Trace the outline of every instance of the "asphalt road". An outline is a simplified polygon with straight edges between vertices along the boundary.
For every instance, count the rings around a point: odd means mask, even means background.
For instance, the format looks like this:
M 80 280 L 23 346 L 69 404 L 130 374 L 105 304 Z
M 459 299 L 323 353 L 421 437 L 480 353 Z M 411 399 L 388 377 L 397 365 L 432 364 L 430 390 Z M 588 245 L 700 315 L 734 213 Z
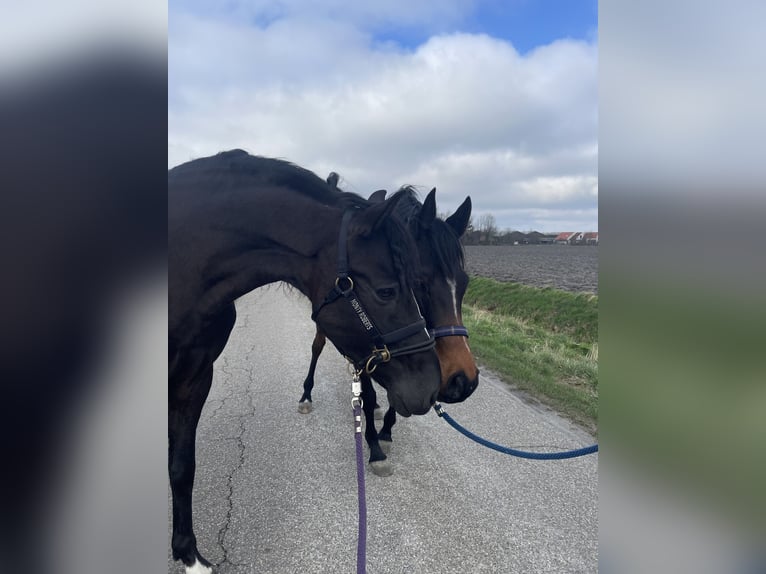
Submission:
M 308 300 L 273 285 L 251 293 L 237 302 L 238 320 L 226 350 L 216 363 L 215 380 L 199 425 L 197 440 L 198 461 L 194 499 L 195 528 L 201 553 L 218 565 L 219 574 L 257 574 L 352 573 L 356 572 L 357 511 L 354 437 L 350 401 L 350 379 L 343 360 L 329 344 L 318 363 L 313 413 L 301 416 L 297 411 L 314 331 Z M 598 454 L 564 461 L 530 461 L 503 455 L 471 442 L 433 413 L 398 420 L 390 456 L 395 468 L 393 476 L 382 478 L 366 472 L 368 517 L 367 574 L 564 573 L 597 572 L 598 549 Z M 522 447 L 549 445 L 567 449 L 592 444 L 593 438 L 556 415 L 529 404 L 508 391 L 503 384 L 482 373 L 478 390 L 463 404 L 445 406 L 448 413 L 473 432 L 504 445 Z M 168 558 L 168 573 L 182 573 L 182 566 Z M 378 400 L 385 409 L 385 393 L 381 390 Z

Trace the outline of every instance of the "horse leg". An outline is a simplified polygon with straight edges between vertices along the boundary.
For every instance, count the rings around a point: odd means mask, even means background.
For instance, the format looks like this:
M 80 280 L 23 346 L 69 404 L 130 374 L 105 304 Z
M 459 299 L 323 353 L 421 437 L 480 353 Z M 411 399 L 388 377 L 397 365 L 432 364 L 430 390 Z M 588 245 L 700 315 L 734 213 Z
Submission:
M 389 407 L 389 408 L 385 415 L 384 420 L 384 424 L 381 430 L 378 434 L 379 441 L 380 440 L 388 442 L 392 442 L 392 428 L 396 422 L 396 413 L 393 408 Z
M 373 473 L 379 476 L 390 476 L 393 472 L 393 468 L 390 462 L 381 447 L 378 438 L 378 434 L 375 427 L 376 394 L 372 385 L 372 381 L 367 374 L 361 374 L 362 388 L 362 398 L 366 424 L 365 433 L 365 438 L 370 450 L 370 455 L 369 462 Z
M 193 529 L 192 510 L 192 497 L 196 465 L 195 444 L 197 427 L 202 409 L 210 391 L 213 375 L 213 364 L 225 346 L 236 320 L 236 312 L 233 304 L 223 310 L 197 341 L 197 346 L 191 351 L 184 351 L 181 360 L 175 361 L 169 377 L 168 402 L 168 442 L 169 446 L 168 467 L 172 498 L 172 510 L 173 522 L 171 546 L 173 559 L 184 562 L 187 574 L 213 574 L 212 564 L 199 553 Z
M 173 558 L 184 563 L 187 574 L 213 574 L 212 566 L 198 551 L 192 523 L 192 496 L 196 466 L 195 453 L 196 430 L 202 408 L 208 395 L 212 381 L 213 367 L 211 363 L 202 373 L 184 387 L 187 392 L 185 397 L 169 396 L 169 473 L 172 496 L 173 531 L 171 545 Z
M 384 417 L 382 409 L 375 398 L 374 407 L 374 416 L 375 420 L 383 420 Z
M 326 338 L 317 325 L 316 333 L 312 345 L 312 357 L 308 373 L 303 385 L 304 391 L 302 396 L 299 401 L 298 411 L 302 414 L 309 414 L 312 410 L 312 405 L 311 392 L 314 386 L 314 378 L 317 362 L 326 342 Z

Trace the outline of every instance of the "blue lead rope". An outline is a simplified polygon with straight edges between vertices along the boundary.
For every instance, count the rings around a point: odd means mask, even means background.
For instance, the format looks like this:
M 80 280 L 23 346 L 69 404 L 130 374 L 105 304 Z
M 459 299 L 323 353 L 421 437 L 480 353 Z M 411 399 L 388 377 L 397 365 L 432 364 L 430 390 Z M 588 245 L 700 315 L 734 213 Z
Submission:
M 465 436 L 478 443 L 484 446 L 502 453 L 522 458 L 538 460 L 552 460 L 565 459 L 577 457 L 598 452 L 598 444 L 574 450 L 542 453 L 536 452 L 523 451 L 499 445 L 476 435 L 459 424 L 449 415 L 445 412 L 441 404 L 435 403 L 434 409 L 438 415 L 454 428 Z

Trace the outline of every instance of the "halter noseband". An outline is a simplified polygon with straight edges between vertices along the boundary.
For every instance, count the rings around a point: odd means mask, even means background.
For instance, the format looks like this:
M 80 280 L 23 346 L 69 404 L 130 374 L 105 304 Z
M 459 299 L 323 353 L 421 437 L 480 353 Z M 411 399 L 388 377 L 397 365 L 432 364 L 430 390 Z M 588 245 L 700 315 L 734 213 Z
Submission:
M 436 339 L 437 338 L 452 336 L 463 336 L 467 338 L 469 337 L 467 328 L 461 325 L 454 326 L 445 326 L 429 329 L 429 334 Z
M 407 355 L 431 349 L 435 346 L 434 336 L 426 328 L 426 324 L 423 318 L 413 323 L 382 335 L 368 314 L 354 290 L 354 282 L 348 272 L 348 262 L 347 241 L 349 224 L 354 212 L 348 209 L 343 215 L 340 228 L 338 245 L 337 276 L 333 287 L 320 305 L 313 311 L 311 318 L 315 321 L 320 311 L 327 305 L 342 297 L 348 301 L 373 344 L 373 349 L 370 355 L 358 363 L 353 363 L 358 372 L 363 371 L 370 375 L 380 363 L 388 362 L 394 357 Z M 426 341 L 410 345 L 389 349 L 389 345 L 404 340 L 420 332 L 424 333 L 427 337 Z

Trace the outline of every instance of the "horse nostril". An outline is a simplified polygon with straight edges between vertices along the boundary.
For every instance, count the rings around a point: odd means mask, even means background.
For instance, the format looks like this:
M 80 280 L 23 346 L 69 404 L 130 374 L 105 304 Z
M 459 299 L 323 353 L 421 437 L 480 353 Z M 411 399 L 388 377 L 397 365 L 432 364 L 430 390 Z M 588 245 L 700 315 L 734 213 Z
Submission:
M 452 377 L 448 383 L 446 393 L 451 400 L 460 400 L 464 393 L 467 380 L 465 376 L 460 372 Z
M 462 371 L 452 376 L 448 381 L 447 385 L 440 394 L 439 399 L 447 403 L 461 402 L 468 398 L 478 386 L 478 376 L 474 379 L 469 379 Z

